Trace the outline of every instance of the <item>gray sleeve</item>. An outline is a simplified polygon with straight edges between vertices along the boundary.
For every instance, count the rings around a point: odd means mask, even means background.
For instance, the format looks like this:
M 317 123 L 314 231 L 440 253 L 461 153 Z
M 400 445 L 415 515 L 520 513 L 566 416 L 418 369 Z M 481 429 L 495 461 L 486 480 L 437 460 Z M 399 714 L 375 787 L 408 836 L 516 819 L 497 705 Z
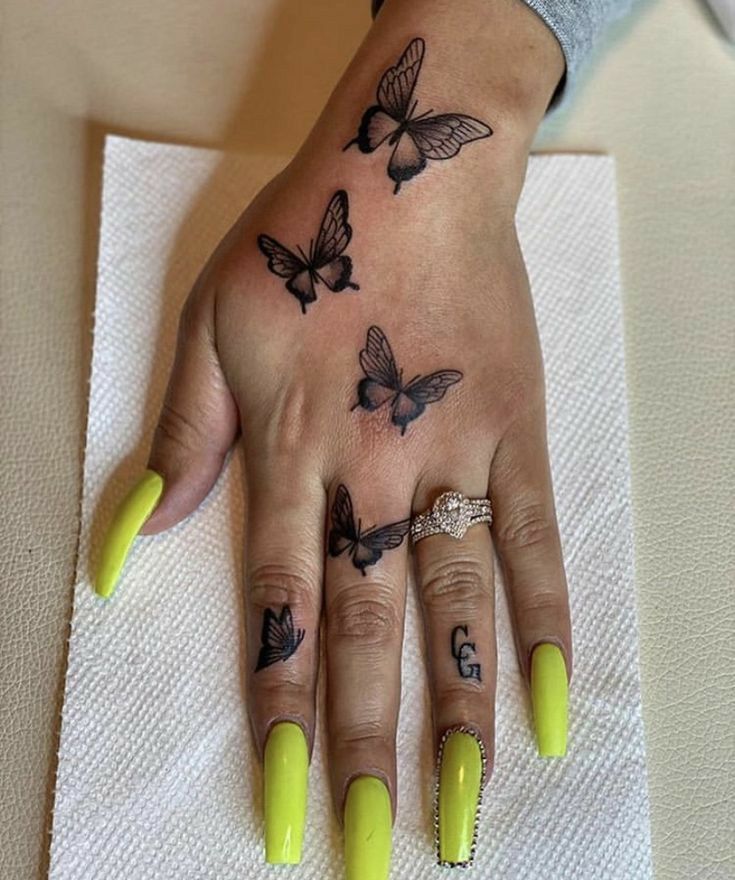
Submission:
M 573 86 L 578 70 L 595 45 L 600 34 L 609 23 L 627 14 L 636 0 L 523 0 L 526 4 L 538 14 L 555 35 L 562 49 L 566 63 L 565 75 L 554 96 L 552 104 L 558 104 L 563 93 L 568 92 L 568 86 Z M 384 0 L 372 0 L 373 16 L 377 13 Z
M 537 13 L 555 35 L 562 49 L 566 63 L 566 72 L 552 103 L 557 104 L 569 85 L 573 85 L 580 67 L 592 51 L 603 29 L 613 21 L 626 15 L 636 0 L 523 0 L 527 5 Z

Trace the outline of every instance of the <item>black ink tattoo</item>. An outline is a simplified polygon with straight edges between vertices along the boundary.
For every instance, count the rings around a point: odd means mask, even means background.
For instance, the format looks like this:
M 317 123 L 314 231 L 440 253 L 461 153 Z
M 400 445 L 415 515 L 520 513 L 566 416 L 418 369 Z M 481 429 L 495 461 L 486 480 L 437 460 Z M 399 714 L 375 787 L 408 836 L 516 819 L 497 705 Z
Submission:
M 392 423 L 401 429 L 401 435 L 405 434 L 408 424 L 422 414 L 428 404 L 441 400 L 450 386 L 460 382 L 464 374 L 457 370 L 441 370 L 424 376 L 418 375 L 404 385 L 402 370 L 398 369 L 392 350 L 384 333 L 379 327 L 373 326 L 368 329 L 366 347 L 360 352 L 359 361 L 366 378 L 361 379 L 357 388 L 358 401 L 353 405 L 352 410 L 361 407 L 371 412 L 389 403 Z
M 261 635 L 261 646 L 255 670 L 256 672 L 279 661 L 285 661 L 293 655 L 305 637 L 305 629 L 295 629 L 292 614 L 289 606 L 284 604 L 279 617 L 271 608 L 266 608 L 264 614 Z
M 452 630 L 451 639 L 451 649 L 452 655 L 457 662 L 457 666 L 460 677 L 465 678 L 474 678 L 481 682 L 481 665 L 478 663 L 469 663 L 470 659 L 476 654 L 476 650 L 475 643 L 468 640 L 469 632 L 469 627 L 466 625 L 458 625 Z M 463 635 L 466 640 L 461 640 Z
M 331 512 L 332 526 L 329 537 L 329 555 L 336 558 L 347 550 L 354 566 L 365 576 L 367 567 L 376 564 L 382 556 L 383 552 L 400 546 L 411 527 L 409 518 L 380 527 L 374 526 L 367 530 L 362 530 L 361 520 L 355 521 L 352 502 L 349 491 L 344 485 L 340 485 L 337 489 Z
M 348 222 L 348 196 L 344 190 L 340 190 L 331 198 L 324 215 L 316 241 L 311 240 L 308 255 L 298 246 L 299 257 L 272 237 L 262 234 L 258 238 L 258 247 L 268 259 L 268 269 L 279 277 L 288 279 L 284 287 L 298 300 L 305 315 L 307 305 L 317 300 L 316 283 L 321 283 L 334 293 L 348 289 L 359 290 L 359 285 L 351 281 L 352 259 L 343 253 L 351 240 L 352 229 Z
M 424 57 L 425 44 L 422 38 L 415 38 L 409 44 L 395 66 L 388 68 L 382 76 L 377 89 L 377 104 L 370 107 L 364 114 L 356 137 L 344 146 L 343 151 L 356 144 L 362 153 L 371 153 L 384 143 L 393 148 L 386 171 L 395 184 L 394 194 L 398 193 L 402 183 L 421 173 L 429 160 L 446 160 L 456 155 L 464 144 L 491 136 L 494 131 L 483 122 L 470 116 L 456 113 L 432 115 L 433 109 L 414 116 L 418 101 L 411 102 Z

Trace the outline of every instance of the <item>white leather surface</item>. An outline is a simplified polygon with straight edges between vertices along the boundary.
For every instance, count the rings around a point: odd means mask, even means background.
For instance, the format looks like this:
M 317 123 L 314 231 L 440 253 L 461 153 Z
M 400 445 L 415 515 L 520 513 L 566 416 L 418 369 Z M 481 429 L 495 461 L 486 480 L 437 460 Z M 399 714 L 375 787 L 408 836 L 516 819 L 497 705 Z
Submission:
M 152 137 L 287 155 L 294 150 L 369 21 L 363 2 L 265 0 L 256 5 L 236 0 L 172 0 L 78 3 L 67 0 L 4 0 L 2 36 L 2 305 L 1 386 L 0 651 L 0 875 L 9 879 L 38 877 L 44 869 L 48 818 L 48 787 L 53 758 L 74 561 L 99 195 L 102 131 L 108 129 Z M 735 494 L 735 416 L 733 352 L 735 333 L 735 159 L 735 56 L 698 0 L 649 1 L 613 34 L 569 109 L 548 123 L 538 142 L 545 149 L 609 150 L 617 158 L 631 409 L 633 479 L 644 701 L 651 790 L 655 873 L 662 880 L 735 877 L 732 795 L 735 785 L 733 762 L 735 573 L 731 502 Z

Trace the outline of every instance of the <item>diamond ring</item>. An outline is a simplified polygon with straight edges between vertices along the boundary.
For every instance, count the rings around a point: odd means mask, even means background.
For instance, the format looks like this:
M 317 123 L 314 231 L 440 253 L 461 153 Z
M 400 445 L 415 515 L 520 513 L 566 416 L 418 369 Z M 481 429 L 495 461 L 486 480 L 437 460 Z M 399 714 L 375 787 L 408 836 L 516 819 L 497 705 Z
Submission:
M 439 496 L 429 510 L 413 518 L 411 525 L 411 536 L 414 543 L 436 534 L 446 534 L 460 540 L 471 526 L 481 523 L 492 524 L 492 507 L 489 499 L 471 499 L 458 492 L 446 492 Z

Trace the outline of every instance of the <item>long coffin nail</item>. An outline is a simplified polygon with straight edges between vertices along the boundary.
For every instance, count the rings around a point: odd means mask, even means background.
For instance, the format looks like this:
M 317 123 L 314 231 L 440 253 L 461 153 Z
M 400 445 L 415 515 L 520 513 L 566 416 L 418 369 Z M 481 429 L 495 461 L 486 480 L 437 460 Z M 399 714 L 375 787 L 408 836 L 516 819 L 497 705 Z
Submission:
M 357 777 L 350 785 L 345 803 L 344 820 L 346 880 L 385 880 L 389 877 L 392 842 L 392 817 L 390 796 L 387 787 L 380 779 L 370 776 Z
M 482 791 L 486 770 L 486 756 L 484 747 L 474 731 L 467 728 L 456 728 L 446 732 L 439 746 L 437 778 L 437 790 L 435 800 L 435 826 L 438 862 L 441 866 L 469 866 L 474 858 Z
M 267 738 L 264 757 L 264 797 L 266 862 L 270 864 L 296 864 L 300 862 L 306 813 L 309 759 L 306 738 L 301 727 L 294 722 L 280 722 L 272 727 Z
M 543 643 L 534 648 L 531 664 L 531 693 L 538 752 L 541 757 L 559 757 L 565 755 L 567 744 L 568 688 L 567 670 L 563 654 L 557 646 L 549 643 Z
M 164 488 L 163 477 L 151 470 L 146 470 L 119 506 L 104 539 L 95 584 L 95 590 L 102 598 L 108 598 L 112 595 L 133 542 L 140 529 L 156 508 Z

